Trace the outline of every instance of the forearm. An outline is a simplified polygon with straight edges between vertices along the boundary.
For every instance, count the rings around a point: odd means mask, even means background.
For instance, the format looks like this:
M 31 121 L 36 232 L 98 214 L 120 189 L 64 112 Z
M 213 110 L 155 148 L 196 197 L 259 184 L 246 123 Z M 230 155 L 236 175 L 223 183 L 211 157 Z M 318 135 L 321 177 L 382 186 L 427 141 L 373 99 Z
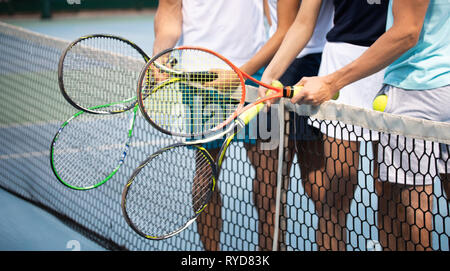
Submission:
M 250 60 L 240 67 L 243 71 L 251 75 L 255 73 L 264 66 L 268 64 L 275 54 L 280 45 L 282 41 L 283 37 L 281 33 L 277 34 L 274 34 L 264 45 Z
M 275 54 L 283 40 L 287 32 L 294 21 L 296 16 L 299 5 L 299 0 L 277 0 L 277 17 L 278 19 L 276 24 L 277 26 L 275 32 L 259 51 L 246 63 L 240 68 L 248 74 L 253 74 L 263 67 L 268 64 Z
M 304 24 L 293 24 L 287 33 L 278 50 L 267 67 L 264 73 L 265 76 L 277 79 L 280 78 L 290 65 L 295 59 L 298 55 L 306 46 L 308 42 L 312 35 L 313 29 Z
M 314 0 L 302 0 L 301 5 L 293 24 L 290 27 L 282 42 L 281 46 L 266 69 L 264 76 L 273 79 L 278 79 L 287 69 L 292 62 L 306 46 L 311 38 L 318 18 L 322 1 Z
M 326 76 L 327 78 L 336 89 L 340 89 L 354 82 L 371 75 L 383 69 L 393 62 L 399 57 L 414 46 L 417 41 L 413 36 L 413 34 L 391 28 L 383 35 L 362 55 L 354 61 L 341 69 L 333 73 Z
M 154 26 L 155 38 L 153 46 L 153 55 L 154 55 L 168 48 L 174 47 L 178 41 L 181 35 L 182 29 L 182 23 L 181 0 L 167 0 L 163 1 L 160 1 L 155 17 L 154 22 Z
M 430 0 L 394 0 L 392 9 L 394 18 L 393 26 L 387 31 L 369 48 L 357 59 L 343 68 L 325 77 L 325 79 L 333 85 L 335 89 L 340 89 L 347 85 L 377 72 L 388 66 L 406 52 L 417 44 L 423 25 L 424 20 L 428 6 Z

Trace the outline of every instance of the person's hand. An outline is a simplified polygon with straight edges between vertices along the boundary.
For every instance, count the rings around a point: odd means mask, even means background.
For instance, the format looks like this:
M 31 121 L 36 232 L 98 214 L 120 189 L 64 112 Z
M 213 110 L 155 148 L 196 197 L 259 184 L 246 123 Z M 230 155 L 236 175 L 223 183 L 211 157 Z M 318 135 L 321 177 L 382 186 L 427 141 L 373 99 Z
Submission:
M 273 78 L 268 77 L 263 75 L 260 81 L 268 85 L 270 85 L 278 87 L 283 87 L 281 83 Z M 258 90 L 258 94 L 259 98 L 263 98 L 269 94 L 270 93 L 267 88 L 263 87 L 264 86 L 259 86 Z M 280 99 L 273 98 L 275 99 L 268 100 L 265 102 L 267 109 L 271 107 L 270 106 L 278 101 Z
M 151 78 L 152 84 L 156 85 L 170 78 L 170 74 L 160 69 L 162 67 L 166 67 L 170 69 L 174 68 L 173 67 L 173 63 L 169 61 L 169 55 L 167 54 L 161 56 L 152 63 L 147 70 L 147 74 L 149 79 Z
M 294 96 L 291 100 L 292 103 L 303 104 L 309 104 L 317 106 L 327 101 L 337 97 L 339 89 L 336 88 L 330 79 L 326 76 L 318 76 L 314 77 L 303 77 L 297 85 L 304 86 L 301 92 Z
M 224 92 L 228 92 L 236 90 L 241 84 L 240 78 L 239 77 L 236 73 L 235 71 L 231 70 L 215 69 L 211 69 L 210 72 L 216 73 L 217 75 L 218 76 L 216 80 L 210 82 L 206 82 L 202 85 L 208 88 L 214 88 L 220 91 Z

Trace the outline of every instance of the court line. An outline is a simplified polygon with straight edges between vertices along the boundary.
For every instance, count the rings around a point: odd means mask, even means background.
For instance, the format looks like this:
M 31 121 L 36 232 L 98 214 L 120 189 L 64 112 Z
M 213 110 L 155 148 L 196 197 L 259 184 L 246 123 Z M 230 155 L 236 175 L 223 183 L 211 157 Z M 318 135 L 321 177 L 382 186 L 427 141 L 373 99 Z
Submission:
M 0 155 L 0 160 L 15 159 L 29 158 L 36 157 L 50 156 L 49 149 L 44 151 L 38 151 L 22 153 L 17 153 Z M 80 148 L 76 148 L 68 149 L 63 152 L 67 153 L 71 153 L 91 151 L 100 150 L 123 149 L 125 144 L 113 144 L 111 145 L 104 145 L 96 147 Z M 134 142 L 129 145 L 131 147 L 143 147 L 147 146 L 154 145 L 158 147 L 163 147 L 172 143 L 167 139 L 157 139 L 159 140 L 145 141 L 140 141 Z

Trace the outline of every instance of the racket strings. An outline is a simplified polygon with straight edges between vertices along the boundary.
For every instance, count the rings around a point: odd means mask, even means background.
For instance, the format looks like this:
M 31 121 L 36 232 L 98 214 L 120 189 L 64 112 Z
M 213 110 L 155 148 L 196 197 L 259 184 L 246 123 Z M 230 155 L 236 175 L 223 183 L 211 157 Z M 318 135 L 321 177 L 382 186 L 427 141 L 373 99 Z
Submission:
M 145 61 L 142 55 L 134 48 L 125 42 L 118 39 L 106 37 L 91 37 L 82 40 L 72 46 L 65 56 L 63 66 L 63 79 L 64 89 L 70 99 L 83 108 L 90 109 L 97 106 L 110 104 L 110 108 L 101 108 L 102 111 L 107 111 L 111 112 L 120 110 L 131 106 L 135 101 L 135 83 L 139 75 L 141 70 L 145 65 Z M 129 104 L 118 103 L 129 99 Z
M 152 123 L 170 134 L 186 136 L 199 136 L 223 126 L 223 123 L 229 119 L 243 103 L 240 77 L 229 64 L 217 56 L 205 51 L 194 49 L 182 49 L 178 48 L 170 51 L 152 60 L 153 62 L 148 65 L 141 83 L 142 92 L 151 93 L 147 96 L 141 94 L 143 101 L 142 109 Z M 145 90 L 145 86 L 149 86 L 149 82 L 153 82 L 152 91 Z
M 196 214 L 197 213 L 202 210 L 205 203 L 205 192 L 209 193 L 211 189 L 211 185 L 215 185 L 210 181 L 215 177 L 211 165 L 211 161 L 208 160 L 201 151 L 197 151 L 196 156 L 197 156 L 196 161 L 196 172 L 194 180 L 193 179 L 194 186 L 192 190 L 193 198 L 193 206 Z
M 131 111 L 125 114 L 105 115 L 95 115 L 84 113 L 70 120 L 59 132 L 52 145 L 52 163 L 53 169 L 63 183 L 68 186 L 77 189 L 86 189 L 94 187 L 106 180 L 123 160 L 123 155 L 129 138 L 127 132 L 133 117 Z
M 214 181 L 212 166 L 212 160 L 208 160 L 203 151 L 193 146 L 179 146 L 167 149 L 155 156 L 142 167 L 129 187 L 126 196 L 126 212 L 135 229 L 144 234 L 155 237 L 163 237 L 182 228 L 185 224 L 193 219 L 202 210 L 209 198 Z

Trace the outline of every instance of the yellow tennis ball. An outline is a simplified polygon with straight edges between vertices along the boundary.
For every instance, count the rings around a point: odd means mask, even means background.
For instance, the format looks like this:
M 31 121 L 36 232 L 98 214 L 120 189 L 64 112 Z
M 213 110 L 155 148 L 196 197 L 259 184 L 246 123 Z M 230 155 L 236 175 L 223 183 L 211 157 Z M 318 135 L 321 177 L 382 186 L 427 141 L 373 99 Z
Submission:
M 385 109 L 387 104 L 388 99 L 387 95 L 383 94 L 378 96 L 373 100 L 373 109 L 377 111 L 384 112 Z
M 273 86 L 278 88 L 282 88 L 284 87 L 282 83 L 281 82 L 277 80 L 273 80 L 271 84 Z
M 339 93 L 341 92 L 337 92 L 332 98 L 333 100 L 337 100 L 339 97 Z

